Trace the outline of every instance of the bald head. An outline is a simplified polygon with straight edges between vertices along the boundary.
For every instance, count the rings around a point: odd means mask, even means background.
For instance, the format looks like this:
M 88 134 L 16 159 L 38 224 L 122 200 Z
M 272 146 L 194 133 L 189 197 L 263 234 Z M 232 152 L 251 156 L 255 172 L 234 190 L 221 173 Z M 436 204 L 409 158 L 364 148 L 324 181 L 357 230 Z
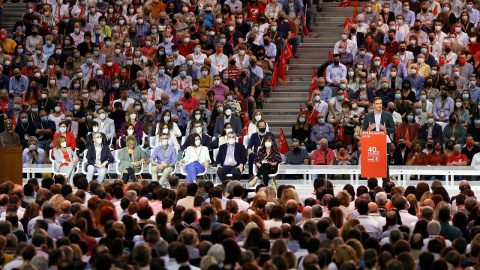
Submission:
M 433 200 L 429 199 L 425 199 L 423 203 L 423 206 L 428 206 L 432 208 L 432 210 L 435 206 L 435 202 L 434 204 Z
M 148 204 L 148 199 L 145 197 L 143 197 L 139 199 L 138 202 L 140 208 L 144 208 L 148 207 L 149 203 Z
M 311 213 L 311 206 L 305 206 L 302 212 L 302 215 L 304 219 L 310 219 L 312 218 Z
M 61 203 L 61 210 L 63 214 L 69 214 L 70 212 L 71 202 L 67 200 L 66 200 Z
M 371 213 L 377 213 L 378 211 L 378 207 L 376 203 L 372 202 L 371 201 L 368 205 L 368 212 Z

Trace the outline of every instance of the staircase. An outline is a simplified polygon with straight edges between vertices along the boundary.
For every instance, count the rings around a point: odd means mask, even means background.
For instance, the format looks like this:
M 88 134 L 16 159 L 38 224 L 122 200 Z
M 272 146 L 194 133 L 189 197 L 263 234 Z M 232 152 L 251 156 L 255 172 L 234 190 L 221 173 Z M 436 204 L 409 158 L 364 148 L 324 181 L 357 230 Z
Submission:
M 8 3 L 4 2 L 3 7 L 2 28 L 7 30 L 7 35 L 10 39 L 12 36 L 12 31 L 14 26 L 17 21 L 22 20 L 23 15 L 26 11 L 27 3 Z
M 289 144 L 291 143 L 291 136 L 292 126 L 295 122 L 299 112 L 300 104 L 305 110 L 308 97 L 310 83 L 313 70 L 317 70 L 319 66 L 328 60 L 329 51 L 333 51 L 334 44 L 340 39 L 341 30 L 344 24 L 346 16 L 352 17 L 354 8 L 352 7 L 338 7 L 339 2 L 324 2 L 321 13 L 313 10 L 311 31 L 309 35 L 304 37 L 297 51 L 297 55 L 300 59 L 290 58 L 286 77 L 287 81 L 278 80 L 277 86 L 271 92 L 269 97 L 264 99 L 263 111 L 271 132 L 273 132 L 278 140 L 281 127 L 283 130 L 286 138 Z M 361 13 L 361 6 L 359 10 Z

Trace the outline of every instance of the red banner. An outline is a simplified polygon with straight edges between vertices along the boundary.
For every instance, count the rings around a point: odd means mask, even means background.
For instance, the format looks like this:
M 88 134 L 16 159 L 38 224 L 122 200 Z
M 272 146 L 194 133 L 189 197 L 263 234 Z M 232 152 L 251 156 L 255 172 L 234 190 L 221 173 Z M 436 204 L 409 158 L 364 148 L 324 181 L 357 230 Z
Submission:
M 362 131 L 361 134 L 362 149 L 361 160 L 361 177 L 366 178 L 370 177 L 383 178 L 387 178 L 387 139 L 386 132 L 382 131 Z
M 344 29 L 350 29 L 349 26 L 350 28 L 349 24 L 351 23 L 349 16 L 347 16 L 345 20 L 345 22 L 343 28 Z
M 289 150 L 288 144 L 286 139 L 282 128 L 280 128 L 279 142 L 279 146 L 278 148 L 280 153 L 283 154 L 287 153 Z
M 303 26 L 302 30 L 305 36 L 308 36 L 309 32 L 308 28 L 306 26 L 306 13 L 305 15 L 306 10 L 305 9 L 302 15 L 303 22 Z
M 317 81 L 318 77 L 314 68 L 312 75 L 310 86 L 309 94 L 309 98 L 313 97 L 312 96 L 313 91 L 318 88 L 318 86 Z
M 353 23 L 357 23 L 356 18 L 358 14 L 357 7 L 355 7 L 354 10 L 352 18 Z

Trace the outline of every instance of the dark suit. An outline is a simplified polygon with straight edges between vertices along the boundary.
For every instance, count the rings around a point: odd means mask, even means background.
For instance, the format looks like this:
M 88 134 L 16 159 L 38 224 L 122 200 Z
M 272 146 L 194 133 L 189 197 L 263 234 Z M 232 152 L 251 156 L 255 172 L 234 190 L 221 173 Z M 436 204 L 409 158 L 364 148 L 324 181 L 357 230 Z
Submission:
M 224 144 L 220 146 L 218 154 L 216 160 L 216 164 L 222 166 L 216 171 L 219 177 L 222 182 L 227 179 L 227 174 L 232 174 L 232 180 L 240 180 L 242 173 L 237 167 L 240 165 L 244 167 L 247 161 L 247 153 L 245 147 L 239 143 L 235 143 L 234 148 L 234 159 L 237 165 L 224 165 L 227 158 L 228 144 Z M 228 159 L 227 162 L 228 164 Z
M 241 137 L 242 135 L 242 127 L 240 118 L 236 116 L 231 115 L 230 118 L 230 122 L 232 126 L 233 132 L 235 132 L 235 133 L 237 137 Z M 225 122 L 224 121 L 224 116 L 217 117 L 217 118 L 215 122 L 214 133 L 214 137 L 219 137 L 223 131 Z
M 111 153 L 110 149 L 108 145 L 104 144 L 102 147 L 102 149 L 100 157 L 100 162 L 102 163 L 108 160 L 108 163 L 113 164 L 114 162 L 114 158 Z M 88 152 L 87 153 L 87 157 L 88 165 L 95 165 L 96 163 L 96 152 L 95 147 L 96 146 L 92 145 L 87 148 Z
M 357 46 L 364 45 L 365 43 L 365 34 L 361 32 L 358 32 L 357 30 L 356 35 L 356 40 L 353 41 L 356 41 L 357 45 Z M 350 33 L 348 39 L 351 39 L 352 35 Z
M 381 117 L 380 124 L 385 125 L 386 127 L 387 135 L 394 134 L 396 131 L 396 127 L 392 116 L 390 112 L 385 111 L 381 111 Z M 364 120 L 362 129 L 363 131 L 367 131 L 370 124 L 375 123 L 375 118 L 374 113 L 376 112 L 371 112 L 366 114 Z
M 434 141 L 442 141 L 443 139 L 442 134 L 442 130 L 441 126 L 435 123 L 434 123 L 432 128 L 432 137 Z M 420 139 L 424 145 L 425 144 L 427 143 L 428 135 L 428 123 L 425 124 L 420 127 Z
M 202 134 L 202 146 L 206 146 L 210 151 L 212 148 L 210 136 L 206 135 L 207 134 Z M 182 151 L 185 151 L 190 144 L 190 139 L 192 135 L 191 133 L 186 139 L 184 143 L 181 148 Z

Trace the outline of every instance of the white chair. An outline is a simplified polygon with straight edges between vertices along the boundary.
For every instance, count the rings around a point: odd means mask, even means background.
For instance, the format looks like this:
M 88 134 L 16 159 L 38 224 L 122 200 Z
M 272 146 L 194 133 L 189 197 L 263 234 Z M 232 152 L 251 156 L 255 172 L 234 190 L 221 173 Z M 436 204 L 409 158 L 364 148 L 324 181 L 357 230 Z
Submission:
M 141 147 L 144 148 L 145 148 L 145 144 L 147 136 L 143 131 L 142 142 L 142 143 Z
M 50 160 L 52 161 L 51 166 L 52 164 L 52 171 L 54 175 L 58 175 L 57 174 L 66 176 L 66 173 L 63 173 L 55 170 L 55 161 L 52 156 L 53 152 L 53 149 L 51 149 L 49 155 Z M 77 162 L 75 171 L 75 175 L 80 170 L 79 165 L 80 167 L 80 162 Z M 73 182 L 69 184 L 72 185 L 73 185 Z
M 246 148 L 248 147 L 249 139 L 250 139 L 250 135 L 246 135 L 244 136 L 243 137 L 243 144 L 245 147 Z
M 182 147 L 185 142 L 187 137 L 187 136 L 182 136 L 181 141 L 181 145 Z
M 188 174 L 187 173 L 185 170 L 185 164 L 183 163 L 181 167 L 180 165 L 180 172 L 183 176 L 187 177 Z M 199 176 L 203 178 L 205 178 L 205 174 L 207 173 L 208 168 L 206 168 L 206 170 L 202 173 L 197 174 L 197 180 Z
M 179 162 L 175 162 L 173 171 L 169 174 L 170 176 L 175 174 L 175 173 L 177 169 L 177 163 Z M 153 175 L 152 170 L 152 166 L 153 166 L 150 160 L 149 167 L 149 172 L 152 176 Z M 151 149 L 150 152 L 150 156 L 154 154 L 153 153 L 155 149 Z M 165 185 L 168 185 L 168 182 L 165 182 Z
M 48 156 L 51 163 L 53 164 L 54 163 L 53 150 L 54 149 L 50 149 L 49 154 Z
M 115 166 L 115 170 L 118 178 L 120 178 L 123 173 L 119 171 L 119 152 L 122 150 L 116 150 L 115 153 L 115 157 L 114 155 L 116 165 Z M 136 176 L 138 176 L 142 174 L 144 168 L 144 164 L 142 162 L 140 171 L 139 173 L 135 173 Z
M 86 156 L 87 158 L 88 149 L 85 149 L 84 152 L 84 156 L 81 168 L 83 174 L 87 174 L 87 172 L 88 162 Z M 107 164 L 107 172 L 106 176 L 107 176 L 110 168 L 110 164 Z M 98 173 L 94 173 L 95 176 L 98 176 Z
M 277 168 L 277 172 L 273 174 L 269 174 L 270 182 L 271 182 L 273 187 L 276 189 L 278 188 L 278 183 L 277 185 L 276 179 L 275 179 L 278 173 L 278 169 Z M 253 170 L 253 175 L 256 176 L 257 174 L 258 169 L 256 165 L 254 163 Z M 259 180 L 261 180 L 260 178 Z

